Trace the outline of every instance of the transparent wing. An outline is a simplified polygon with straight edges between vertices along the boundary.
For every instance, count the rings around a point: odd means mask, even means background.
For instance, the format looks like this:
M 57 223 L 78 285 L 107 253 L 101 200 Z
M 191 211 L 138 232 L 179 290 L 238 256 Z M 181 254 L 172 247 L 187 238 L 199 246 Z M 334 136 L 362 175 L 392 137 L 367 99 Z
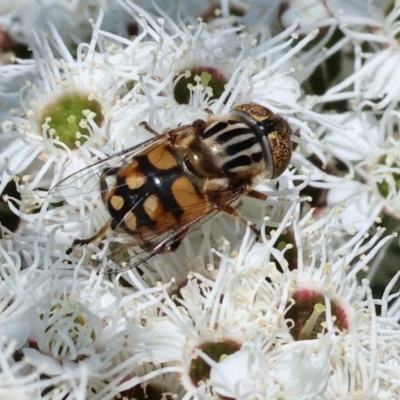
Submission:
M 119 152 L 109 157 L 94 163 L 67 176 L 50 189 L 48 196 L 56 201 L 59 201 L 70 197 L 83 196 L 87 195 L 99 190 L 99 183 L 100 175 L 107 170 L 111 171 L 115 171 L 131 163 L 132 158 L 150 147 L 155 147 L 168 140 L 168 135 L 161 135 L 150 139 L 142 143 Z
M 164 234 L 154 235 L 150 237 L 144 242 L 139 243 L 135 240 L 131 240 L 127 242 L 119 242 L 118 229 L 112 232 L 112 235 L 108 242 L 107 246 L 108 250 L 105 259 L 100 263 L 99 267 L 104 268 L 106 273 L 120 273 L 135 268 L 158 254 L 176 250 L 184 237 L 207 221 L 214 217 L 219 211 L 217 207 L 211 209 L 204 201 L 190 207 L 203 207 L 206 211 L 200 217 L 179 224 L 174 230 L 166 228 Z M 237 200 L 242 193 L 240 192 L 225 191 L 224 203 L 229 204 Z

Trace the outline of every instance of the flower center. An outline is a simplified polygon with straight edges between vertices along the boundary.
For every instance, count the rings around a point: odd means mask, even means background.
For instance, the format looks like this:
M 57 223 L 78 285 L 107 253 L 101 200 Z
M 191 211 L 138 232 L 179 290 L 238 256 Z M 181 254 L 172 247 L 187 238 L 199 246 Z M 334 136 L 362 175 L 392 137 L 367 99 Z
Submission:
M 189 71 L 186 71 L 184 75 L 180 77 L 175 86 L 174 93 L 175 100 L 180 104 L 188 104 L 190 101 L 192 91 L 196 88 L 200 88 L 204 90 L 208 93 L 210 100 L 219 98 L 224 91 L 225 85 L 227 81 L 223 75 L 217 69 L 209 67 L 196 67 Z
M 49 310 L 41 313 L 38 318 L 43 321 L 42 330 L 42 335 L 47 348 L 40 348 L 39 350 L 45 352 L 50 352 L 54 358 L 68 358 L 76 363 L 90 356 L 88 354 L 80 353 L 79 349 L 84 347 L 89 343 L 93 343 L 96 338 L 95 328 L 93 325 L 93 320 L 89 322 L 89 315 L 83 310 L 79 310 L 79 306 L 74 312 L 65 310 L 62 304 L 52 305 Z M 36 348 L 33 341 L 30 346 Z
M 393 194 L 397 194 L 400 190 L 400 165 L 396 162 L 390 162 L 390 165 L 388 165 L 387 157 L 382 157 L 379 162 L 379 165 L 385 166 L 379 175 L 377 181 L 376 185 L 379 193 L 383 198 L 387 198 Z
M 209 342 L 204 344 L 199 347 L 200 350 L 216 362 L 220 362 L 222 360 L 227 356 L 233 354 L 239 350 L 240 346 L 238 343 L 228 340 L 224 341 L 218 342 Z M 199 356 L 191 361 L 190 372 L 190 376 L 194 385 L 199 387 L 200 381 L 205 382 L 209 378 L 210 374 L 211 366 L 204 360 Z
M 324 295 L 314 290 L 304 289 L 299 289 L 294 294 L 292 298 L 293 304 L 284 317 L 293 321 L 290 332 L 294 340 L 300 340 L 317 339 L 319 334 L 324 334 L 326 331 L 326 308 Z M 348 331 L 348 321 L 347 316 L 342 307 L 332 300 L 331 305 L 332 318 L 335 327 L 344 332 Z
M 274 246 L 277 249 L 281 251 L 285 250 L 284 258 L 287 264 L 288 269 L 292 271 L 293 270 L 297 269 L 298 265 L 298 252 L 297 245 L 295 239 L 293 230 L 290 227 L 281 234 L 279 238 L 276 242 Z M 276 262 L 277 269 L 282 272 L 283 271 L 282 266 L 280 260 L 278 260 L 272 255 L 272 261 Z M 267 227 L 266 230 L 267 235 L 271 234 L 272 228 Z
M 172 392 L 166 388 L 151 383 L 146 385 L 141 384 L 129 389 L 122 392 L 116 398 L 124 399 L 147 400 L 172 400 L 176 398 Z
M 20 220 L 20 219 L 10 208 L 8 201 L 10 196 L 20 201 L 21 196 L 17 189 L 15 181 L 10 181 L 6 186 L 0 198 L 0 225 L 1 225 L 14 232 L 17 230 Z M 18 203 L 14 203 L 17 209 L 20 209 Z M 2 236 L 2 232 L 0 230 L 0 237 Z
M 67 145 L 71 149 L 75 149 L 84 143 L 90 136 L 90 131 L 88 121 L 90 119 L 99 126 L 103 120 L 100 103 L 95 100 L 89 100 L 88 97 L 79 93 L 69 93 L 46 106 L 40 118 L 40 126 L 46 123 L 48 124 L 47 133 L 48 137 L 56 139 Z

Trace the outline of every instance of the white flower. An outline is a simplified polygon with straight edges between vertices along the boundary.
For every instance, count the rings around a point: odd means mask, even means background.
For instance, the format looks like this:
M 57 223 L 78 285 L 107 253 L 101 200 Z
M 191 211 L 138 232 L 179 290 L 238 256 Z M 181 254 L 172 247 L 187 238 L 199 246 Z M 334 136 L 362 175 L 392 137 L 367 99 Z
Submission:
M 354 303 L 355 316 L 350 334 L 342 338 L 340 345 L 341 351 L 331 355 L 331 360 L 342 370 L 342 374 L 332 375 L 331 381 L 332 385 L 326 395 L 331 396 L 338 395 L 343 397 L 349 394 L 367 399 L 390 399 L 399 397 L 400 389 L 398 381 L 395 377 L 399 364 L 396 354 L 400 345 L 398 317 L 388 313 L 388 303 L 389 297 L 393 298 L 398 297 L 398 293 L 391 293 L 394 285 L 398 279 L 398 274 L 396 274 L 385 290 L 381 300 L 373 300 L 368 281 L 364 281 L 358 291 L 365 295 L 365 300 Z M 381 316 L 376 315 L 376 305 L 382 305 L 382 311 Z M 346 380 L 342 380 L 345 375 L 350 378 Z
M 13 343 L 5 345 L 2 338 L 0 348 L 0 396 L 3 398 L 8 398 L 18 400 L 23 400 L 29 398 L 39 398 L 41 393 L 46 386 L 40 379 L 41 370 L 34 370 L 30 369 L 28 364 L 25 359 L 16 362 L 13 357 L 16 355 L 16 349 Z
M 247 343 L 238 351 L 231 355 L 224 357 L 220 362 L 211 364 L 210 379 L 214 389 L 218 394 L 229 398 L 244 399 L 250 396 L 255 399 L 263 399 L 266 394 L 270 398 L 280 392 L 279 386 L 274 380 L 270 368 L 260 348 L 258 348 L 252 343 Z
M 282 23 L 285 27 L 289 26 L 296 21 L 300 27 L 307 27 L 311 26 L 316 27 L 323 21 L 330 17 L 331 15 L 328 9 L 324 3 L 324 1 L 306 0 L 293 0 L 289 1 L 282 1 L 280 18 Z
M 347 135 L 334 130 L 328 131 L 323 140 L 329 150 L 335 158 L 343 161 L 349 170 L 344 178 L 327 175 L 325 187 L 329 188 L 327 200 L 329 207 L 344 203 L 348 206 L 343 210 L 342 217 L 348 227 L 353 227 L 358 230 L 366 230 L 379 214 L 384 213 L 399 219 L 398 207 L 400 199 L 398 178 L 400 170 L 399 148 L 396 129 L 399 119 L 398 111 L 388 110 L 378 120 L 372 112 L 350 112 L 333 116 L 340 122 L 347 125 L 349 131 Z
M 239 350 L 243 343 L 254 340 L 257 336 L 264 337 L 263 332 L 265 324 L 260 308 L 272 293 L 268 293 L 264 274 L 238 274 L 230 269 L 223 258 L 214 281 L 197 273 L 193 273 L 186 286 L 182 287 L 171 299 L 167 298 L 165 303 L 157 305 L 163 313 L 159 316 L 143 313 L 142 320 L 148 330 L 141 340 L 143 341 L 142 354 L 146 361 L 157 364 L 162 363 L 169 363 L 158 370 L 159 374 L 169 371 L 174 371 L 180 374 L 182 384 L 189 393 L 201 395 L 204 391 L 208 391 L 206 379 L 203 369 L 207 369 L 207 362 L 202 360 L 201 354 L 207 354 L 213 359 L 224 354 L 232 354 Z M 265 292 L 263 300 L 255 299 L 256 293 Z M 144 382 L 148 379 L 144 375 L 140 380 L 136 379 L 130 384 Z M 271 298 L 269 303 L 276 303 Z M 225 254 L 230 250 L 226 247 Z M 273 319 L 273 314 L 271 309 L 271 319 Z
M 324 393 L 329 377 L 329 358 L 330 346 L 321 343 L 323 348 L 320 354 L 316 353 L 316 343 L 306 342 L 297 346 L 287 345 L 277 351 L 272 347 L 267 350 L 258 347 L 253 343 L 246 343 L 241 350 L 224 358 L 221 362 L 214 364 L 211 370 L 210 377 L 216 392 L 221 395 L 238 399 L 263 399 L 267 397 L 273 399 L 285 398 L 294 399 L 308 399 L 316 397 Z
M 33 303 L 26 312 L 27 320 L 30 326 L 29 347 L 23 349 L 23 353 L 29 357 L 31 364 L 37 367 L 45 363 L 49 369 L 47 375 L 61 375 L 66 371 L 72 377 L 79 378 L 81 369 L 85 366 L 87 373 L 99 372 L 108 367 L 108 360 L 121 351 L 123 336 L 122 332 L 125 328 L 126 322 L 122 314 L 123 309 L 118 307 L 121 300 L 102 285 L 101 277 L 91 274 L 86 278 L 77 279 L 68 268 L 64 273 L 60 268 L 52 279 L 42 280 L 42 284 L 32 293 Z M 107 346 L 109 341 L 113 341 L 113 347 Z
M 108 27 L 112 29 L 116 33 L 128 36 L 129 22 L 133 21 L 124 13 L 117 3 L 108 0 L 92 1 L 94 0 L 73 1 L 35 0 L 31 1 L 27 0 L 17 0 L 12 2 L 3 1 L 0 10 L 0 23 L 11 37 L 18 42 L 23 44 L 30 45 L 31 41 L 32 31 L 41 32 L 52 32 L 49 28 L 50 24 L 57 27 L 59 34 L 68 48 L 73 50 L 83 41 L 87 40 L 91 35 L 91 26 L 88 21 L 90 17 L 96 18 L 100 9 L 105 12 L 105 21 Z
M 124 122 L 123 105 L 119 101 L 120 93 L 129 78 L 119 81 L 108 68 L 104 68 L 106 55 L 100 55 L 94 52 L 97 42 L 97 34 L 93 35 L 92 43 L 79 46 L 77 61 L 67 51 L 56 31 L 52 30 L 62 58 L 58 59 L 50 49 L 46 38 L 34 35 L 36 42 L 34 49 L 36 57 L 35 62 L 29 62 L 19 68 L 12 66 L 1 67 L 5 79 L 12 77 L 18 79 L 18 74 L 25 76 L 30 72 L 33 76 L 19 92 L 20 107 L 12 118 L 3 122 L 4 133 L 0 136 L 2 147 L 0 155 L 0 193 L 4 190 L 8 182 L 13 178 L 22 199 L 12 199 L 11 209 L 21 218 L 20 232 L 50 232 L 55 223 L 67 222 L 66 213 L 71 212 L 72 222 L 59 232 L 60 243 L 69 243 L 68 237 L 78 228 L 84 226 L 89 229 L 86 221 L 78 221 L 86 212 L 86 207 L 104 207 L 96 195 L 92 203 L 82 200 L 78 201 L 69 194 L 64 198 L 48 198 L 48 189 L 63 178 L 91 164 L 99 158 L 104 158 L 111 153 L 121 149 L 126 133 L 123 128 L 130 120 Z M 90 187 L 81 191 L 86 198 L 93 199 L 93 189 L 98 182 L 96 178 Z M 91 219 L 97 229 L 104 223 L 104 220 L 93 215 Z M 60 208 L 54 208 L 47 200 L 59 202 L 63 199 L 66 203 Z M 137 78 L 138 67 L 134 64 L 132 77 Z M 65 112 L 64 117 L 57 115 L 57 107 Z M 40 208 L 42 213 L 32 215 L 32 211 Z M 43 227 L 43 222 L 48 225 L 49 229 Z M 5 202 L 10 199 L 6 195 Z
M 313 321 L 311 325 L 315 324 L 313 329 L 318 339 L 324 330 L 336 334 L 330 336 L 334 346 L 329 354 L 331 377 L 328 381 L 325 395 L 328 400 L 338 392 L 343 396 L 351 394 L 352 388 L 360 388 L 360 395 L 366 398 L 380 398 L 380 390 L 370 393 L 369 388 L 382 386 L 382 398 L 386 398 L 383 389 L 387 383 L 386 378 L 379 378 L 374 371 L 369 374 L 360 374 L 363 370 L 373 371 L 378 368 L 382 359 L 386 359 L 386 344 L 380 343 L 376 332 L 382 327 L 376 317 L 375 308 L 368 287 L 368 282 L 364 281 L 362 286 L 358 287 L 356 279 L 356 273 L 364 269 L 390 237 L 376 242 L 383 232 L 379 232 L 363 245 L 363 239 L 350 250 L 341 249 L 342 257 L 338 251 L 336 260 L 328 261 L 321 258 L 321 264 L 318 269 L 304 267 L 299 273 L 294 286 L 290 291 L 290 295 L 294 301 L 291 309 L 285 314 L 292 317 L 294 324 L 291 329 L 292 335 L 296 330 L 296 325 L 303 326 L 300 336 L 305 334 L 306 324 L 300 322 L 301 316 L 308 312 L 310 317 L 307 323 Z M 349 387 L 343 384 L 341 377 L 347 374 L 348 364 L 352 364 L 353 371 L 351 375 L 352 383 Z M 326 305 L 321 310 L 326 309 L 325 322 L 317 322 L 320 317 L 315 307 L 317 303 Z M 378 348 L 377 353 L 371 354 L 370 348 Z M 391 345 L 398 346 L 394 335 Z M 371 339 L 361 340 L 364 336 Z M 363 300 L 365 295 L 368 300 Z
M 30 362 L 36 366 L 46 363 L 49 367 L 47 375 L 61 375 L 64 370 L 75 371 L 79 375 L 82 365 L 93 371 L 99 370 L 101 365 L 101 356 L 96 349 L 100 347 L 99 342 L 102 336 L 101 329 L 103 328 L 99 317 L 91 312 L 78 302 L 71 302 L 63 301 L 58 304 L 54 301 L 46 304 L 44 301 L 36 305 L 36 309 L 32 310 L 32 314 L 30 319 L 32 332 L 29 339 L 30 347 L 23 349 L 23 353 L 30 358 Z M 118 347 L 115 342 L 114 351 L 118 351 Z
M 395 72 L 399 10 L 396 5 L 385 14 L 384 3 L 374 1 L 375 15 L 367 7 L 357 15 L 358 0 L 344 5 L 341 13 L 334 2 L 291 1 L 286 11 L 277 3 L 253 0 L 246 3 L 221 0 L 220 6 L 202 1 L 180 7 L 175 0 L 143 5 L 149 12 L 130 0 L 104 1 L 89 9 L 92 1 L 53 4 L 52 0 L 40 3 L 44 16 L 36 14 L 38 3 L 32 3 L 31 15 L 20 10 L 26 3 L 20 0 L 0 14 L 6 28 L 23 38 L 27 28 L 55 17 L 46 34 L 31 33 L 34 59 L 0 67 L 0 95 L 11 113 L 0 112 L 0 191 L 11 212 L 21 220 L 15 232 L 3 227 L 0 247 L 0 397 L 27 398 L 109 400 L 140 397 L 194 400 L 233 398 L 238 400 L 359 398 L 383 400 L 400 397 L 398 353 L 400 349 L 398 314 L 400 303 L 394 289 L 399 275 L 393 278 L 380 299 L 374 301 L 368 279 L 380 268 L 376 258 L 393 237 L 379 226 L 373 230 L 381 212 L 398 217 L 400 170 Z M 255 190 L 268 195 L 265 201 L 242 196 L 234 206 L 260 230 L 260 238 L 242 221 L 219 213 L 189 232 L 175 254 L 162 254 L 131 269 L 132 263 L 157 244 L 160 236 L 132 248 L 132 237 L 108 229 L 107 194 L 99 184 L 99 175 L 105 167 L 121 167 L 122 158 L 114 155 L 152 137 L 143 120 L 159 134 L 214 114 L 226 116 L 234 106 L 250 102 L 261 104 L 290 122 L 295 150 L 288 169 L 276 179 L 256 182 Z M 348 59 L 326 96 L 304 96 L 315 68 L 329 66 L 328 58 L 336 52 Z M 306 188 L 326 189 L 328 207 L 313 209 Z M 350 100 L 356 111 L 343 113 L 326 112 L 335 100 Z M 74 240 L 100 232 L 98 239 L 66 251 Z M 338 25 L 346 36 L 331 45 Z M 330 166 L 341 161 L 346 168 L 346 176 Z M 18 15 L 27 25 L 19 28 L 11 16 Z M 79 41 L 75 57 L 67 48 Z M 99 14 L 97 20 L 85 23 L 86 16 Z M 232 5 L 244 11 L 234 18 Z M 376 66 L 382 61 L 384 73 L 379 76 Z M 90 33 L 92 37 L 87 45 L 80 39 Z M 384 111 L 362 111 L 367 105 Z M 119 253 L 122 261 L 109 255 Z M 362 44 L 370 38 L 369 48 Z
M 155 312 L 145 310 L 151 308 L 158 309 L 158 304 L 162 299 L 162 288 L 149 288 L 122 296 L 123 289 L 106 279 L 106 277 L 85 271 L 78 265 L 74 268 L 64 262 L 65 255 L 54 250 L 55 244 L 55 231 L 50 237 L 47 243 L 44 237 L 21 236 L 9 231 L 8 236 L 2 239 L 0 248 L 1 274 L 3 283 L 0 287 L 2 310 L 0 321 L 3 335 L 1 340 L 13 349 L 17 348 L 26 357 L 19 367 L 44 375 L 39 384 L 34 387 L 56 395 L 61 392 L 63 397 L 68 394 L 74 398 L 87 398 L 88 393 L 96 393 L 100 396 L 92 399 L 111 398 L 119 392 L 118 387 L 129 377 L 141 372 L 143 355 L 136 355 L 138 346 L 145 329 L 140 326 L 142 317 Z M 126 343 L 126 339 L 131 333 L 133 337 L 129 341 L 135 350 L 131 352 Z M 27 383 L 25 390 L 30 390 L 31 386 Z M 19 253 L 26 255 L 22 261 Z M 25 269 L 21 269 L 21 264 L 26 265 Z
M 350 76 L 331 88 L 324 94 L 314 101 L 319 102 L 326 102 L 342 100 L 349 100 L 351 107 L 361 110 L 369 106 L 374 110 L 382 110 L 398 101 L 400 88 L 397 78 L 397 68 L 400 58 L 400 49 L 398 39 L 398 18 L 400 14 L 400 9 L 396 2 L 390 1 L 362 1 L 357 0 L 352 2 L 340 1 L 329 1 L 328 6 L 332 13 L 336 16 L 345 35 L 354 42 L 354 71 Z M 368 43 L 369 50 L 363 51 L 362 42 Z
M 324 191 L 325 199 L 317 212 L 323 213 L 330 209 L 337 212 L 349 233 L 364 234 L 374 224 L 379 221 L 379 217 L 383 214 L 398 218 L 399 190 L 398 178 L 400 161 L 398 157 L 397 126 L 399 116 L 397 111 L 389 109 L 382 114 L 378 115 L 371 111 L 351 111 L 339 114 L 330 114 L 331 119 L 337 121 L 345 130 L 334 128 L 320 129 L 321 144 L 325 149 L 326 157 L 328 161 L 322 168 L 313 162 L 303 163 L 301 172 L 309 171 L 312 177 L 309 183 L 310 187 Z
M 289 248 L 276 245 L 284 230 L 290 227 L 290 219 L 284 219 L 279 227 L 263 243 L 252 246 L 245 242 L 235 258 L 231 258 L 229 246 L 222 247 L 222 252 L 216 252 L 222 258 L 213 280 L 195 272 L 189 280 L 173 297 L 158 305 L 163 314 L 155 315 L 153 309 L 142 314 L 142 320 L 148 330 L 143 337 L 138 355 L 146 362 L 164 365 L 157 370 L 157 374 L 177 372 L 188 395 L 200 400 L 213 390 L 223 396 L 245 399 L 251 394 L 259 398 L 308 398 L 315 396 L 329 400 L 338 390 L 343 396 L 350 395 L 352 388 L 344 389 L 338 377 L 346 373 L 352 354 L 351 349 L 360 346 L 363 356 L 353 360 L 355 385 L 366 388 L 374 382 L 384 385 L 380 378 L 360 373 L 364 368 L 377 368 L 377 359 L 368 355 L 369 341 L 359 343 L 360 336 L 373 334 L 380 324 L 371 312 L 372 300 L 364 301 L 365 295 L 369 296 L 366 282 L 358 289 L 356 274 L 365 268 L 390 237 L 379 240 L 384 230 L 379 231 L 367 241 L 362 237 L 349 249 L 344 245 L 337 249 L 331 247 L 341 229 L 326 218 L 324 225 L 317 221 L 312 224 L 306 218 L 301 224 L 291 212 L 287 214 L 294 219 L 292 223 L 298 260 L 297 268 L 291 269 L 282 261 Z M 134 385 L 147 382 L 155 374 L 149 373 L 138 378 L 132 378 L 120 387 L 125 390 Z M 384 352 L 387 344 L 373 342 Z M 397 346 L 397 340 L 393 339 L 392 344 Z M 370 395 L 365 388 L 364 395 Z M 276 268 L 279 261 L 280 271 Z
M 180 399 L 184 397 L 185 392 L 182 386 L 181 386 L 177 375 L 171 372 L 160 375 L 157 372 L 158 366 L 151 364 L 142 362 L 137 365 L 133 374 L 125 376 L 127 377 L 117 386 L 113 380 L 109 385 L 110 386 L 103 388 L 104 392 L 98 392 L 92 399 L 95 400 L 122 398 L 122 399 L 153 398 L 167 399 L 167 400 L 176 398 Z M 140 376 L 146 376 L 147 374 L 159 375 L 146 381 L 143 383 L 139 383 L 134 386 L 128 381 L 133 377 L 136 376 L 136 381 L 140 380 Z M 107 389 L 109 391 L 110 395 L 102 397 L 103 393 L 107 393 Z
M 52 385 L 50 378 L 48 384 L 54 394 L 60 390 L 73 394 L 76 388 L 91 393 L 101 392 L 104 397 L 116 394 L 116 386 L 136 370 L 143 357 L 132 357 L 126 346 L 126 335 L 135 332 L 135 338 L 130 339 L 132 344 L 139 340 L 144 328 L 137 327 L 137 320 L 132 316 L 127 320 L 124 315 L 124 307 L 120 306 L 120 299 L 111 292 L 112 285 L 103 284 L 93 273 L 88 279 L 78 279 L 66 276 L 59 271 L 60 278 L 49 279 L 34 293 L 35 303 L 29 307 L 26 317 L 30 327 L 29 344 L 21 350 L 32 367 L 43 372 L 48 377 L 55 377 L 58 385 Z M 141 296 L 137 295 L 135 303 L 140 310 Z M 127 360 L 122 366 L 124 356 Z M 112 381 L 113 385 L 108 384 Z
M 378 391 L 369 394 L 368 389 L 376 381 L 376 387 L 382 386 L 382 396 L 386 399 L 387 381 L 376 377 L 374 373 L 362 376 L 358 371 L 379 368 L 378 354 L 382 354 L 383 359 L 392 359 L 386 352 L 387 344 L 374 342 L 374 346 L 382 346 L 373 356 L 369 356 L 370 341 L 360 342 L 360 336 L 369 335 L 374 336 L 381 326 L 375 314 L 373 302 L 366 281 L 359 288 L 355 278 L 357 273 L 364 269 L 390 237 L 378 241 L 383 232 L 381 230 L 364 244 L 365 240 L 362 236 L 352 247 L 343 246 L 335 251 L 330 246 L 329 235 L 336 235 L 325 228 L 318 232 L 312 224 L 309 231 L 314 237 L 307 235 L 307 223 L 299 233 L 299 225 L 296 221 L 293 226 L 298 252 L 298 268 L 288 272 L 288 264 L 280 263 L 284 275 L 276 272 L 268 259 L 272 249 L 270 241 L 254 246 L 244 258 L 246 264 L 253 272 L 256 267 L 266 269 L 280 303 L 277 307 L 277 316 L 280 311 L 286 320 L 287 325 L 274 325 L 277 332 L 274 350 L 264 353 L 268 364 L 263 368 L 268 372 L 262 377 L 239 365 L 246 365 L 245 358 L 235 354 L 224 359 L 219 366 L 213 363 L 215 383 L 223 395 L 238 397 L 247 386 L 260 390 L 263 382 L 272 391 L 271 374 L 281 385 L 279 395 L 264 391 L 258 397 L 281 398 L 286 395 L 295 398 L 309 398 L 319 393 L 322 399 L 332 399 L 337 392 L 346 397 L 353 390 L 342 383 L 341 377 L 347 374 L 347 365 L 354 364 L 354 371 L 350 374 L 354 380 L 353 387 L 361 387 L 360 392 L 366 399 L 379 397 Z M 224 361 L 231 371 L 237 357 L 243 363 L 236 366 L 236 374 L 223 375 Z M 397 348 L 399 342 L 391 330 L 392 336 L 391 344 Z M 282 231 L 281 227 L 272 238 L 272 245 Z M 355 358 L 353 352 L 360 347 L 361 356 Z M 305 363 L 310 365 L 306 375 L 302 375 Z M 399 391 L 399 385 L 392 385 L 391 390 Z M 292 362 L 282 363 L 290 357 Z M 288 331 L 292 336 L 292 341 L 288 336 Z M 278 256 L 274 255 L 275 260 L 279 260 Z M 367 301 L 362 300 L 367 295 Z
M 1 307 L 0 322 L 3 344 L 13 342 L 13 347 L 19 349 L 25 345 L 31 332 L 30 326 L 27 317 L 31 304 L 37 300 L 35 293 L 42 284 L 54 274 L 56 270 L 63 267 L 63 257 L 55 260 L 54 247 L 54 231 L 47 240 L 36 236 L 28 236 L 22 237 L 3 228 L 3 236 L 0 240 L 0 274 L 1 278 L 0 291 L 0 303 Z

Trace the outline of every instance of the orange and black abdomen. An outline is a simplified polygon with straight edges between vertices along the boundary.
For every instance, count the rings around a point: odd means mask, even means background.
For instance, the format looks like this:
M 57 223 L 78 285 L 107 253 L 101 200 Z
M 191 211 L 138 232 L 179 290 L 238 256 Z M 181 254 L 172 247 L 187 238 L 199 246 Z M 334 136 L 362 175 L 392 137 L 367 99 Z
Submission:
M 192 220 L 200 217 L 206 213 L 210 204 L 190 177 L 190 173 L 185 171 L 182 166 L 174 156 L 171 150 L 169 141 L 158 145 L 133 158 L 131 164 L 119 171 L 116 177 L 116 183 L 107 202 L 110 214 L 112 218 L 111 229 L 121 229 L 140 241 L 144 241 L 157 235 L 163 234 L 170 229 L 175 229 Z

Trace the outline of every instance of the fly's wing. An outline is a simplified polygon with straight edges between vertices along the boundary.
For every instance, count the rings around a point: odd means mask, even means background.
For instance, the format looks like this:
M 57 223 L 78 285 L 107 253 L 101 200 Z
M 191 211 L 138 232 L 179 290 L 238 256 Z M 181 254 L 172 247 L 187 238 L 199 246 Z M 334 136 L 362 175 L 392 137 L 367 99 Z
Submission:
M 230 190 L 220 190 L 215 200 L 203 198 L 185 207 L 178 206 L 180 211 L 188 211 L 186 215 L 196 215 L 192 218 L 187 218 L 179 222 L 172 229 L 170 221 L 157 224 L 157 233 L 152 234 L 148 229 L 144 239 L 137 239 L 141 236 L 133 234 L 134 238 L 125 234 L 130 240 L 121 240 L 119 233 L 121 231 L 118 226 L 109 231 L 112 235 L 107 241 L 108 252 L 101 265 L 109 273 L 119 273 L 134 268 L 158 254 L 176 250 L 184 237 L 219 212 L 217 201 L 227 205 L 238 199 L 242 192 Z M 191 124 L 183 126 L 151 139 L 139 145 L 118 153 L 104 160 L 100 161 L 69 176 L 56 185 L 50 192 L 51 196 L 63 199 L 68 196 L 91 194 L 93 190 L 98 191 L 100 176 L 113 178 L 117 175 L 120 168 L 131 163 L 132 158 L 159 146 L 168 141 L 175 143 L 179 142 L 182 146 L 190 141 L 192 136 L 202 128 L 204 121 L 199 120 Z M 134 216 L 136 208 L 141 200 L 132 205 L 131 210 Z M 107 198 L 107 191 L 103 190 L 103 198 Z M 91 238 L 82 241 L 91 242 Z M 100 236 L 94 235 L 97 240 Z M 186 195 L 181 191 L 180 195 Z
M 135 240 L 131 240 L 126 243 L 118 243 L 117 239 L 117 233 L 114 231 L 109 241 L 108 246 L 109 251 L 101 267 L 104 268 L 106 273 L 120 273 L 135 268 L 142 263 L 147 261 L 156 255 L 176 250 L 184 237 L 210 219 L 216 215 L 219 211 L 217 206 L 210 208 L 205 200 L 204 205 L 205 212 L 201 216 L 178 225 L 174 230 L 165 228 L 165 233 L 149 237 L 145 242 L 139 243 Z M 238 199 L 242 194 L 242 192 L 234 192 L 230 190 L 221 191 L 224 195 L 224 204 L 230 204 Z M 203 203 L 199 203 L 190 207 L 202 207 Z
M 88 195 L 92 195 L 100 190 L 99 185 L 100 176 L 108 171 L 110 172 L 109 175 L 115 175 L 118 170 L 131 162 L 132 158 L 149 148 L 158 146 L 168 140 L 168 135 L 161 135 L 150 139 L 142 143 L 119 152 L 109 157 L 94 163 L 67 176 L 51 188 L 48 195 L 49 200 L 57 202 L 70 199 L 74 197 L 84 197 Z

